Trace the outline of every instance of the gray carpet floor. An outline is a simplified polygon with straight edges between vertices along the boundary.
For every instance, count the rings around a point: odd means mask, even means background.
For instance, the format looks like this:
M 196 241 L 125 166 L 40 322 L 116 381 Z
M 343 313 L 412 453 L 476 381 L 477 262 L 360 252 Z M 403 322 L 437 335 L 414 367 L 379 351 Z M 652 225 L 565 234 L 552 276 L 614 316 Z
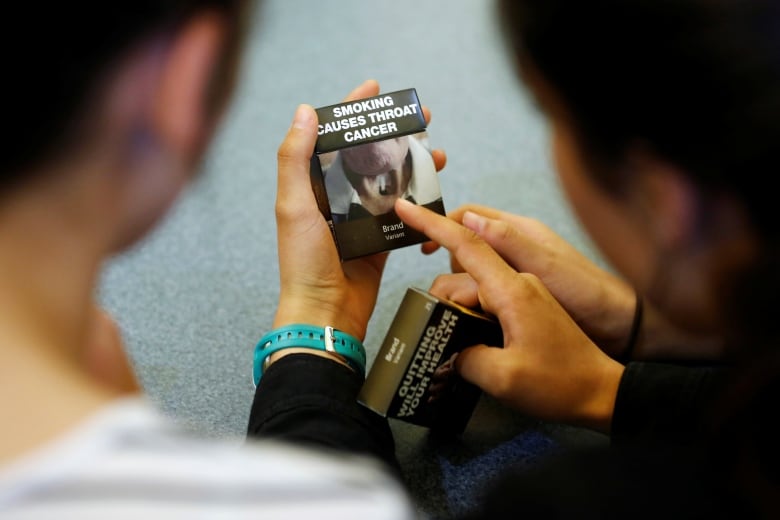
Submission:
M 385 92 L 413 87 L 434 116 L 428 129 L 432 145 L 447 150 L 449 162 L 440 177 L 445 205 L 449 210 L 470 201 L 540 218 L 596 261 L 601 261 L 575 220 L 561 194 L 548 155 L 546 126 L 516 76 L 497 30 L 492 1 L 475 0 L 383 1 L 339 0 L 267 0 L 254 12 L 236 96 L 196 181 L 151 236 L 108 264 L 99 297 L 119 321 L 143 387 L 165 412 L 207 436 L 242 440 L 253 392 L 250 376 L 253 346 L 270 327 L 278 292 L 274 218 L 276 149 L 299 102 L 320 106 L 335 103 L 364 79 L 377 78 Z M 433 517 L 446 516 L 470 505 L 480 487 L 507 463 L 534 464 L 554 450 L 574 444 L 606 442 L 600 435 L 527 419 L 484 397 L 462 437 L 436 440 L 423 428 L 393 421 L 399 455 L 422 511 Z M 407 286 L 428 287 L 437 274 L 448 270 L 448 256 L 442 251 L 426 258 L 414 246 L 392 252 L 366 342 L 370 364 Z

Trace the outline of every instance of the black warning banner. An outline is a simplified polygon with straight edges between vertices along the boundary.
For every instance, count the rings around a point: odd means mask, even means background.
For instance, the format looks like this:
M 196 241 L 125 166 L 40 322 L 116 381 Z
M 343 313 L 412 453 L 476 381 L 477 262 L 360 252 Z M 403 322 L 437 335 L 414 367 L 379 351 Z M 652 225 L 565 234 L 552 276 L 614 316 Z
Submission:
M 316 109 L 319 121 L 318 138 L 315 149 L 316 154 L 320 154 L 352 146 L 424 131 L 426 124 L 420 103 L 415 89 L 411 88 L 354 101 L 327 106 Z

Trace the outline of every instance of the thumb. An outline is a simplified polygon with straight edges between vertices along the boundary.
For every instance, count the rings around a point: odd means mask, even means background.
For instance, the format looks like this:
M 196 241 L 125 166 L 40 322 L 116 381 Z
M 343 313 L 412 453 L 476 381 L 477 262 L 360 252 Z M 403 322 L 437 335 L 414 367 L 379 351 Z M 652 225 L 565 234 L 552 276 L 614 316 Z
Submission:
M 504 353 L 503 349 L 496 346 L 476 345 L 463 350 L 459 353 L 455 361 L 456 368 L 459 374 L 467 381 L 477 386 L 488 394 L 494 395 L 498 389 L 498 383 L 501 379 L 496 377 L 498 367 L 505 361 L 501 358 Z
M 310 105 L 302 104 L 297 109 L 292 123 L 285 138 L 278 148 L 277 157 L 278 172 L 277 187 L 277 211 L 283 212 L 287 209 L 298 208 L 313 208 L 313 202 L 309 201 L 305 204 L 301 204 L 300 199 L 306 197 L 314 198 L 310 181 L 310 164 L 317 138 L 317 116 L 315 110 Z

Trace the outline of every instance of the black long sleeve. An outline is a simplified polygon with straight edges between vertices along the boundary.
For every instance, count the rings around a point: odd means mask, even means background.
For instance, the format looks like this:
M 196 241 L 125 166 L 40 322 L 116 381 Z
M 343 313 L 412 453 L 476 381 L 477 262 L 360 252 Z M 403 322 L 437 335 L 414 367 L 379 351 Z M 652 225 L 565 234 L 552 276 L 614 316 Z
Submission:
M 250 414 L 247 435 L 251 437 L 278 438 L 353 453 L 371 455 L 385 462 L 396 474 L 400 474 L 393 437 L 387 419 L 366 408 L 356 401 L 364 379 L 349 368 L 331 360 L 306 354 L 291 354 L 273 363 L 265 373 L 257 387 Z
M 657 363 L 629 363 L 621 381 L 613 417 L 611 447 L 566 450 L 551 457 L 541 466 L 508 471 L 483 487 L 484 492 L 478 508 L 462 518 L 471 520 L 480 518 L 705 518 L 709 520 L 724 518 L 753 518 L 756 512 L 730 490 L 722 487 L 725 462 L 710 450 L 710 410 L 720 397 L 728 375 L 727 369 L 719 367 L 696 367 Z
M 706 417 L 713 403 L 720 394 L 728 374 L 725 368 L 708 366 L 694 367 L 660 363 L 638 362 L 628 364 L 621 380 L 613 414 L 611 437 L 612 445 L 665 443 L 685 445 L 699 441 L 703 436 L 708 423 Z

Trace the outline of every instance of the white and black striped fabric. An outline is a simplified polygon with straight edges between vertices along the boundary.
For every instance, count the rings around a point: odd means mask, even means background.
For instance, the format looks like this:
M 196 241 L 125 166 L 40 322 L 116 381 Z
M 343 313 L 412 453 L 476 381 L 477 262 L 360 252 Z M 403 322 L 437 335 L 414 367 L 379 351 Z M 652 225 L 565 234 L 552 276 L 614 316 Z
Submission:
M 325 453 L 277 441 L 242 439 L 217 441 L 197 438 L 157 412 L 151 404 L 138 397 L 116 402 L 53 443 L 0 468 L 0 519 L 189 519 L 239 519 L 262 518 L 307 519 L 391 519 L 416 518 L 417 514 L 401 484 L 374 460 L 354 455 Z

